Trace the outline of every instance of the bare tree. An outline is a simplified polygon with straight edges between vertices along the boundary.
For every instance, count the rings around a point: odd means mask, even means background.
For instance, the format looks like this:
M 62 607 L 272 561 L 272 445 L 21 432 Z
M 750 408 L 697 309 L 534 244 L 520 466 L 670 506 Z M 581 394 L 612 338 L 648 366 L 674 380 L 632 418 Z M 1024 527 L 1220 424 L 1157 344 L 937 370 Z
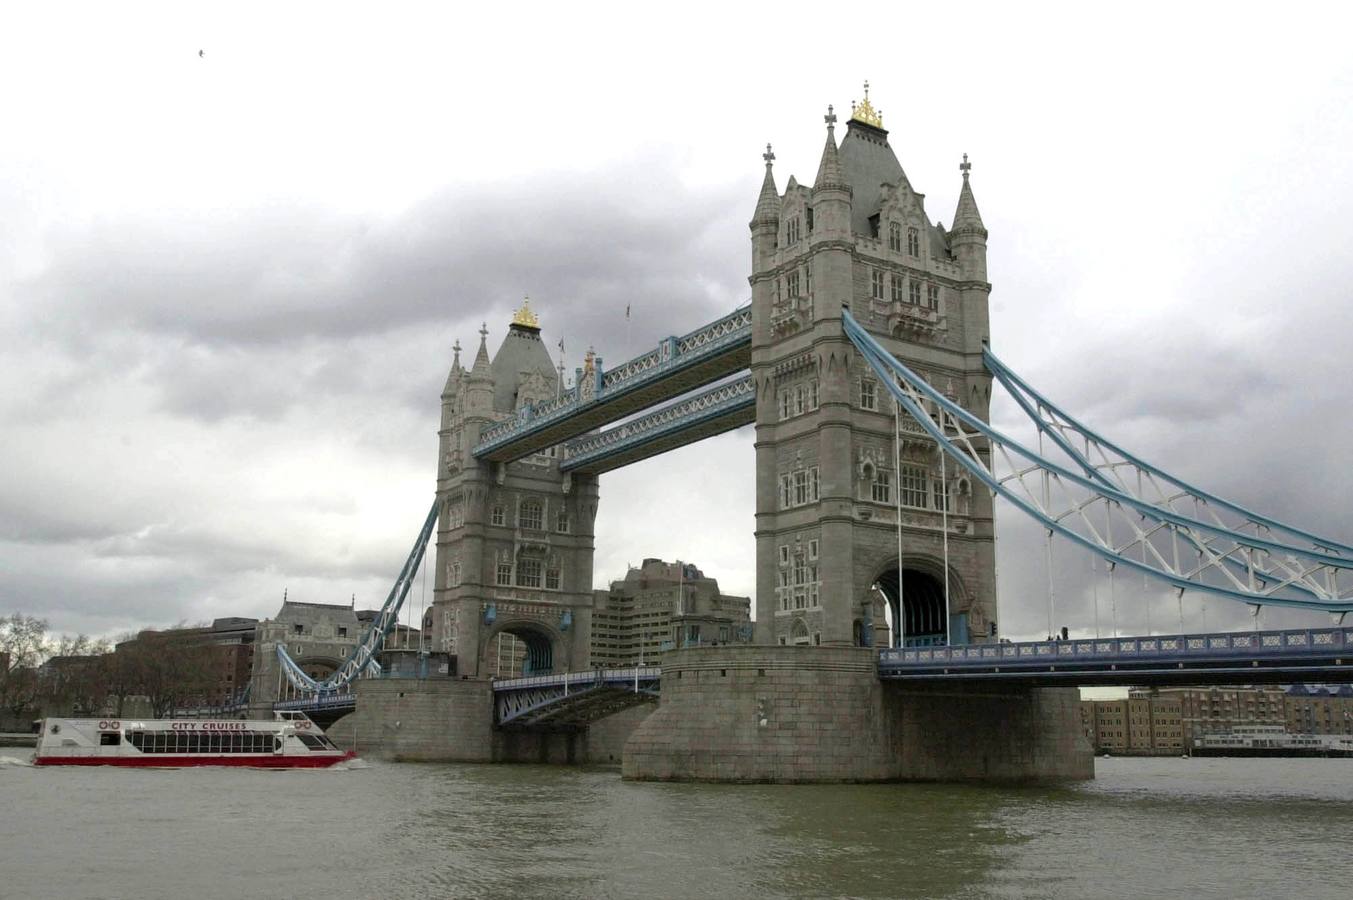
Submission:
M 16 612 L 0 621 L 0 707 L 16 722 L 34 711 L 40 691 L 38 667 L 46 656 L 48 623 L 44 620 Z
M 168 716 L 175 708 L 207 705 L 214 682 L 215 655 L 213 649 L 188 636 L 167 632 L 143 631 L 135 640 L 121 645 L 115 655 L 126 654 L 123 662 L 127 683 L 134 688 L 134 693 L 143 695 L 149 700 L 154 717 Z
M 45 711 L 56 710 L 78 714 L 94 714 L 106 705 L 107 697 L 102 659 L 110 650 L 109 642 L 81 635 L 63 635 L 47 644 L 49 657 L 40 669 L 40 698 Z

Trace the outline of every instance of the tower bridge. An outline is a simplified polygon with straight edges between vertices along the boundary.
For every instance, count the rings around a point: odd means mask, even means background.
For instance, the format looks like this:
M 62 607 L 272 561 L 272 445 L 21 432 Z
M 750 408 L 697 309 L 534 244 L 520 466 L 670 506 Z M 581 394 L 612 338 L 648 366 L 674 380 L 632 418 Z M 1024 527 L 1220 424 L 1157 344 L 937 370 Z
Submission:
M 454 657 L 458 681 L 408 692 L 375 675 L 372 638 L 343 666 L 344 678 L 311 685 L 317 703 L 333 690 L 352 689 L 357 724 L 419 757 L 510 758 L 521 734 L 576 733 L 613 714 L 636 716 L 622 762 L 627 778 L 757 780 L 1090 778 L 1093 760 L 1080 732 L 1076 684 L 1254 681 L 1310 675 L 1344 681 L 1353 637 L 1341 619 L 1353 606 L 1353 547 L 1288 526 L 1192 487 L 1097 434 L 1029 385 L 990 350 L 986 238 L 965 154 L 951 225 L 934 221 L 898 159 L 866 90 L 838 144 L 832 107 L 816 178 L 777 188 L 770 146 L 751 222 L 751 304 L 609 370 L 590 353 L 568 388 L 541 339 L 540 321 L 524 303 L 492 357 L 485 326 L 472 365 L 462 366 L 458 343 L 442 396 L 436 499 L 410 564 L 435 540 L 435 599 L 423 624 L 436 652 Z M 589 654 L 594 528 L 602 473 L 745 424 L 755 424 L 756 623 L 752 644 L 678 649 L 644 671 L 592 670 Z M 1101 558 L 1110 583 L 1119 569 L 1158 578 L 1183 602 L 1211 596 L 1252 607 L 1287 606 L 1335 616 L 1331 628 L 1241 635 L 1160 635 L 1024 644 L 1005 643 L 997 613 L 993 507 L 998 497 L 1045 529 L 1050 574 L 1054 539 Z M 1036 449 L 990 426 L 992 385 L 1008 391 L 1039 434 Z M 525 677 L 489 682 L 491 647 L 506 632 L 528 647 Z M 395 733 L 408 721 L 437 722 L 406 740 Z

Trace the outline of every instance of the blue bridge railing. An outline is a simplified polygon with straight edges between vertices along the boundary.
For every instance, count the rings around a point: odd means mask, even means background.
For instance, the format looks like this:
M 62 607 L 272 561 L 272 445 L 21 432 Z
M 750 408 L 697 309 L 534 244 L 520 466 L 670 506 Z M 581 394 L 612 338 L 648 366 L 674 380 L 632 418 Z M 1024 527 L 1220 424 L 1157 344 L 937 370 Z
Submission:
M 879 670 L 883 678 L 1005 676 L 1060 674 L 1070 681 L 1087 672 L 1111 678 L 1121 673 L 1128 682 L 1138 675 L 1226 673 L 1229 680 L 1243 680 L 1247 673 L 1258 675 L 1279 672 L 1338 675 L 1345 666 L 1353 678 L 1353 628 L 1340 626 L 1327 628 L 1105 638 L 886 650 L 880 651 Z M 1102 676 L 1093 680 L 1104 684 Z

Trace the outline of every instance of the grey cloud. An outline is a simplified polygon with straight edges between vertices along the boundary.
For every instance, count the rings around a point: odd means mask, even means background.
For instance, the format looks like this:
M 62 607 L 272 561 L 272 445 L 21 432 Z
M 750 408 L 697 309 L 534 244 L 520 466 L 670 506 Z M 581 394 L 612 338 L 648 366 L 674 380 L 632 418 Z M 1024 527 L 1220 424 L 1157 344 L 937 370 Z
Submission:
M 434 325 L 453 315 L 505 308 L 530 292 L 585 327 L 596 325 L 626 300 L 638 300 L 662 310 L 708 302 L 699 280 L 738 281 L 741 245 L 721 238 L 739 198 L 715 193 L 687 194 L 667 167 L 636 159 L 629 170 L 562 179 L 539 176 L 528 182 L 447 189 L 386 222 L 351 218 L 310 207 L 277 204 L 225 214 L 218 212 L 171 222 L 106 221 L 49 235 L 53 266 L 18 288 L 32 309 L 41 310 L 43 332 L 57 332 L 72 340 L 94 341 L 106 329 L 127 329 L 246 346 L 289 342 L 300 336 L 349 337 L 412 324 Z M 653 202 L 635 201 L 632 185 L 642 181 Z

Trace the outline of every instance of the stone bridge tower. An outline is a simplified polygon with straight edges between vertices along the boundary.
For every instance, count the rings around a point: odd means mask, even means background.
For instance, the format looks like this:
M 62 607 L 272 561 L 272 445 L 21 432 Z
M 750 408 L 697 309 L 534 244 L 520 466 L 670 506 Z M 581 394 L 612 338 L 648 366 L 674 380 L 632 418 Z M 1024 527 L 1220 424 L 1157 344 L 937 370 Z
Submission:
M 436 649 L 456 655 L 459 675 L 479 676 L 583 670 L 589 667 L 594 531 L 598 492 L 595 476 L 560 474 L 557 447 L 508 464 L 477 461 L 471 454 L 483 429 L 514 414 L 521 407 L 557 397 L 562 379 L 541 339 L 538 319 L 524 302 L 493 359 L 488 356 L 486 326 L 471 368 L 461 366 L 459 343 L 442 398 L 437 491 L 441 506 L 436 541 L 434 602 L 424 621 Z
M 992 500 L 950 461 L 942 472 L 938 448 L 905 413 L 895 420 L 894 404 L 842 331 L 843 306 L 900 359 L 970 411 L 987 419 L 990 391 L 981 351 L 989 333 L 986 232 L 974 201 L 965 154 L 957 210 L 950 230 L 928 218 L 924 195 L 914 189 L 895 154 L 866 86 L 865 100 L 853 109 L 839 148 L 835 136 L 836 117 L 828 107 L 826 143 L 812 187 L 790 178 L 782 196 L 776 188 L 768 145 L 765 177 L 752 221 L 753 342 L 751 368 L 756 387 L 757 547 L 756 638 L 760 644 L 897 645 L 900 624 L 907 644 L 937 643 L 945 638 L 946 590 L 951 641 L 958 643 L 992 640 L 996 634 Z M 884 623 L 884 603 L 891 607 L 892 634 Z

